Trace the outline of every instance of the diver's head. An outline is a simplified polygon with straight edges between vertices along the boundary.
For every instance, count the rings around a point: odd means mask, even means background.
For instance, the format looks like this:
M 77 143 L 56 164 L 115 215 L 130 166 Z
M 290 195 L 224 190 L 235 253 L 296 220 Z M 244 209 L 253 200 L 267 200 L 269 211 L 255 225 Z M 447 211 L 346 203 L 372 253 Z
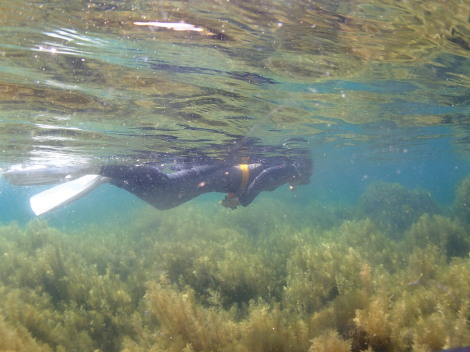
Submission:
M 296 168 L 296 174 L 289 183 L 293 187 L 300 185 L 305 185 L 310 183 L 310 177 L 313 172 L 313 161 L 309 158 L 304 158 L 295 161 L 291 164 Z

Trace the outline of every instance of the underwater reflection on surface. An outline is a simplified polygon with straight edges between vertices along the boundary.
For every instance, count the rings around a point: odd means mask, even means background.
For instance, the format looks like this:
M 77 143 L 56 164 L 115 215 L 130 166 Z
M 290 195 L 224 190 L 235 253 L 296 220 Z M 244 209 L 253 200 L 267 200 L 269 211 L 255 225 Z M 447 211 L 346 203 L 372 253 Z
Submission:
M 365 144 L 371 151 L 391 126 L 387 144 L 412 151 L 421 138 L 436 138 L 449 135 L 466 150 L 469 83 L 468 3 L 461 1 L 401 2 L 311 1 L 214 1 L 185 2 L 169 1 L 130 1 L 110 2 L 78 1 L 71 3 L 16 1 L 2 1 L 0 42 L 1 130 L 2 162 L 42 163 L 67 157 L 88 159 L 117 157 L 144 151 L 172 152 L 182 155 L 195 149 L 216 156 L 220 145 L 247 136 L 259 138 L 266 144 L 278 145 L 293 137 L 305 138 L 315 147 L 327 144 L 333 147 Z

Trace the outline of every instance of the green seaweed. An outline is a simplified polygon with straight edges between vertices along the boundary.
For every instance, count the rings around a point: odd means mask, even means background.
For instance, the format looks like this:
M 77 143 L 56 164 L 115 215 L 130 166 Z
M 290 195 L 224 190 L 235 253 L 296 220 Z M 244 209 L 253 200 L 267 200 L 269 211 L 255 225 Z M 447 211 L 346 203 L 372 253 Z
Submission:
M 470 240 L 468 232 L 462 224 L 458 220 L 454 220 L 438 215 L 423 214 L 405 233 L 405 237 L 406 243 L 419 247 L 425 246 L 428 244 L 433 244 L 440 248 L 449 259 L 456 256 L 465 257 L 470 253 Z
M 455 211 L 457 216 L 466 224 L 470 224 L 470 176 L 468 176 L 461 181 L 457 188 L 455 200 Z
M 25 352 L 32 351 L 45 352 L 49 352 L 53 350 L 49 347 L 43 343 L 36 342 L 30 334 L 25 327 L 21 326 L 16 327 L 11 323 L 7 323 L 1 315 L 0 318 L 0 350 L 5 351 L 10 351 Z
M 309 218 L 309 211 L 322 212 L 319 205 L 294 208 L 288 215 L 280 202 L 264 199 L 237 213 L 215 206 L 209 211 L 188 204 L 163 213 L 146 207 L 127 224 L 90 225 L 86 230 L 64 232 L 49 226 L 45 221 L 35 220 L 23 228 L 15 224 L 0 227 L 0 350 L 37 351 L 234 351 L 339 351 L 430 351 L 470 344 L 470 279 L 469 232 L 462 218 L 432 214 L 438 208 L 426 197 L 392 184 L 391 189 L 403 192 L 395 199 L 418 199 L 409 202 L 413 210 L 396 224 L 395 205 L 391 206 L 379 220 L 368 216 L 352 217 L 354 210 L 341 205 L 336 213 L 331 204 L 323 208 L 329 219 L 316 225 L 318 214 Z M 375 197 L 387 197 L 374 188 Z
M 433 214 L 438 213 L 438 207 L 429 192 L 420 189 L 410 190 L 403 186 L 397 183 L 387 183 L 379 182 L 370 186 L 361 196 L 360 203 L 360 212 L 363 216 L 371 218 L 380 230 L 392 235 L 397 236 L 402 235 L 404 231 L 424 213 L 428 213 Z

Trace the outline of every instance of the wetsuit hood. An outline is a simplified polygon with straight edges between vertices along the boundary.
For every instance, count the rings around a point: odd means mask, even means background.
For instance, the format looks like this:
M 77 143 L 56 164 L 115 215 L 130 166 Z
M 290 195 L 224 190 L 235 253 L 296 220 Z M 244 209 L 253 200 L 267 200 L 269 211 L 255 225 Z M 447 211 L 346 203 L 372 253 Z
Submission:
M 305 185 L 310 183 L 310 176 L 312 175 L 313 171 L 313 164 L 311 159 L 301 159 L 293 162 L 292 164 L 295 168 L 297 172 L 297 176 L 292 183 L 290 184 L 295 183 L 295 185 Z

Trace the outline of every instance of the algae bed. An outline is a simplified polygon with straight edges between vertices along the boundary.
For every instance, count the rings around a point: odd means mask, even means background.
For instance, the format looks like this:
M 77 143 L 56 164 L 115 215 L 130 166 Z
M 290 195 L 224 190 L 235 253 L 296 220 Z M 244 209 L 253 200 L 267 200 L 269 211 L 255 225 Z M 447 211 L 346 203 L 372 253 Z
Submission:
M 61 231 L 38 219 L 24 226 L 10 224 L 0 226 L 0 350 L 7 351 L 339 351 L 430 351 L 470 344 L 470 233 L 470 175 L 457 188 L 454 202 L 444 209 L 435 202 L 428 192 L 391 183 L 374 184 L 362 194 L 357 204 L 339 206 L 313 203 L 304 207 L 286 209 L 282 203 L 262 198 L 245 210 L 233 212 L 215 205 L 210 209 L 189 204 L 167 212 L 160 212 L 147 207 L 131 223 L 102 226 L 92 225 L 78 233 Z

